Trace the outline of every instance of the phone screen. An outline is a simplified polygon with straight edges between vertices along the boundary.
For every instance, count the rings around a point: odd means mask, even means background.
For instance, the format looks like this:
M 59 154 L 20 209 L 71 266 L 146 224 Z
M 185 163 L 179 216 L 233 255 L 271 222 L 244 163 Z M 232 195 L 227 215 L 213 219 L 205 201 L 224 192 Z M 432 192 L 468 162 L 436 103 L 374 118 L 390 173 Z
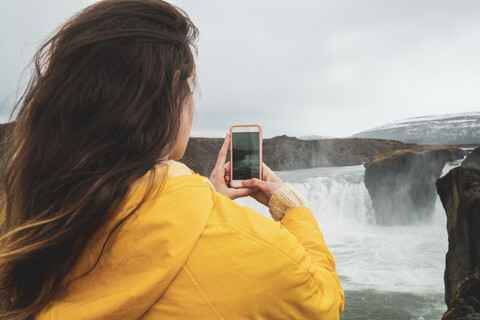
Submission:
M 260 166 L 259 143 L 259 132 L 236 132 L 232 134 L 232 180 L 243 180 L 255 178 L 260 179 Z

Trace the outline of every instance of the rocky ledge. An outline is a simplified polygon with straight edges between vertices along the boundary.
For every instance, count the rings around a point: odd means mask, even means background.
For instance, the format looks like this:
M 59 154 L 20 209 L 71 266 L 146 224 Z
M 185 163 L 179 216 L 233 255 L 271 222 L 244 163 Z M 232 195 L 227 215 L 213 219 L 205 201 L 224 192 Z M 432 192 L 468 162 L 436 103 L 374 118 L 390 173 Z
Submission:
M 279 136 L 269 139 L 264 139 L 263 144 L 263 161 L 273 170 L 290 170 L 317 167 L 339 166 L 360 165 L 375 156 L 389 151 L 408 148 L 410 146 L 394 140 L 368 139 L 357 139 L 359 138 L 344 139 L 301 140 L 293 137 L 283 136 Z M 216 162 L 217 156 L 224 139 L 212 138 L 199 138 L 191 137 L 188 146 L 182 161 L 190 167 L 194 171 L 206 176 L 209 176 Z
M 377 139 L 362 139 L 358 138 L 338 139 L 301 140 L 293 137 L 279 136 L 269 139 L 263 139 L 263 160 L 272 170 L 289 170 L 310 168 L 314 167 L 360 165 L 375 156 L 389 151 L 407 148 L 411 146 L 398 141 Z M 201 138 L 191 137 L 185 153 L 181 161 L 188 165 L 192 170 L 205 176 L 209 176 L 215 165 L 218 154 L 223 142 L 223 138 Z M 6 131 L 14 129 L 14 123 L 0 124 L 0 139 L 2 142 Z M 3 159 L 3 142 L 0 146 L 0 159 Z
M 464 167 L 470 167 L 479 168 L 480 170 L 480 147 L 475 148 L 462 163 L 461 166 Z
M 437 181 L 438 192 L 447 216 L 447 229 L 449 241 L 449 246 L 446 258 L 446 266 L 444 278 L 445 284 L 445 299 L 450 311 L 443 316 L 447 319 L 480 319 L 480 315 L 476 318 L 472 314 L 480 311 L 479 297 L 480 293 L 480 285 L 478 274 L 480 266 L 480 169 L 471 167 L 459 167 L 452 170 L 446 175 Z M 465 278 L 469 279 L 465 285 L 458 285 L 465 282 Z M 471 290 L 465 288 L 477 288 Z M 453 312 L 456 307 L 457 311 Z
M 445 163 L 463 157 L 463 153 L 460 149 L 450 146 L 413 146 L 405 149 L 393 151 L 380 155 L 365 163 L 366 168 L 364 181 L 371 198 L 378 224 L 387 225 L 410 224 L 421 221 L 429 221 L 433 215 L 436 196 L 435 182 L 440 176 Z
M 303 140 L 286 136 L 281 136 L 263 140 L 263 160 L 272 170 L 288 170 L 327 166 L 336 166 L 359 165 L 376 155 L 393 150 L 403 149 L 409 146 L 398 141 L 377 139 L 361 139 L 357 138 L 345 139 Z M 209 176 L 215 165 L 218 154 L 223 142 L 223 138 L 199 138 L 191 137 L 185 154 L 181 161 L 188 165 L 192 170 L 205 176 Z M 6 132 L 14 129 L 14 123 L 0 124 L 0 139 L 2 142 Z M 3 159 L 3 142 L 0 146 L 0 159 Z

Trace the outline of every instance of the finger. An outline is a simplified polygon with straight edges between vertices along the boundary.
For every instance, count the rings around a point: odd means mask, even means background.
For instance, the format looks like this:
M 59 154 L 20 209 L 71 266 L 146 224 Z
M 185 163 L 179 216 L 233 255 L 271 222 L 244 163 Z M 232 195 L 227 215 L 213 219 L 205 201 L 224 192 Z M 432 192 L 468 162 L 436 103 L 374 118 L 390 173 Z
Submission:
M 254 178 L 255 179 L 246 180 L 242 182 L 243 187 L 258 189 L 259 189 L 268 197 L 275 191 L 281 187 L 281 184 L 271 183 L 273 182 L 267 182 Z
M 264 180 L 265 181 L 271 171 L 271 170 L 266 164 L 262 162 L 262 180 Z
M 242 181 L 242 183 L 243 187 L 250 188 L 257 188 L 263 190 L 263 186 L 267 183 L 263 181 L 256 178 L 254 178 L 252 179 Z
M 247 188 L 242 188 L 240 189 L 231 189 L 230 194 L 230 198 L 233 199 L 249 196 L 251 193 L 252 195 L 252 190 L 251 190 Z
M 271 170 L 266 164 L 262 162 L 262 166 L 263 170 L 267 171 L 271 171 Z
M 230 174 L 230 162 L 226 162 L 228 163 L 225 163 L 224 168 L 225 168 L 225 172 L 229 174 Z
M 219 152 L 216 164 L 214 170 L 224 170 L 224 166 L 226 159 L 227 154 L 230 141 L 230 137 L 229 133 L 227 133 L 223 144 Z
M 264 181 L 276 183 L 282 185 L 283 183 L 283 182 L 267 165 L 263 163 L 262 170 L 263 168 L 262 175 Z

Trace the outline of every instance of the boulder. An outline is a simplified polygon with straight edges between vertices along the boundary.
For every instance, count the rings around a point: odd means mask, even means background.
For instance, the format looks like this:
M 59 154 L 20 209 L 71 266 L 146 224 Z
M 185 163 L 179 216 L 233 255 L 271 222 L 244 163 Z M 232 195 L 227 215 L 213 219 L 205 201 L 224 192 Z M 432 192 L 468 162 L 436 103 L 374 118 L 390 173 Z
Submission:
M 447 216 L 447 228 L 449 243 L 448 251 L 446 257 L 446 266 L 444 278 L 445 284 L 445 301 L 449 306 L 456 294 L 458 285 L 468 276 L 480 268 L 480 169 L 465 167 L 458 167 L 453 169 L 446 175 L 436 182 L 438 192 Z M 464 285 L 463 293 L 467 292 L 467 285 Z
M 366 168 L 364 181 L 371 198 L 375 213 L 377 224 L 386 225 L 409 224 L 430 221 L 433 214 L 436 198 L 435 182 L 440 176 L 445 163 L 453 160 L 462 158 L 462 150 L 451 146 L 414 146 L 407 149 L 390 152 L 380 155 L 365 163 Z

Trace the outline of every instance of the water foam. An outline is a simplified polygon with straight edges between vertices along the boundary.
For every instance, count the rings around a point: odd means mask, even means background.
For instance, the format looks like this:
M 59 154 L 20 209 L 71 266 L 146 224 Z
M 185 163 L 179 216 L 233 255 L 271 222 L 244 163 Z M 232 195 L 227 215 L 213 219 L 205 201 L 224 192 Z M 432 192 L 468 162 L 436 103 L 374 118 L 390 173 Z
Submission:
M 338 273 L 345 290 L 360 290 L 371 289 L 381 291 L 440 294 L 444 291 L 443 278 L 445 254 L 448 247 L 448 240 L 445 226 L 446 220 L 444 210 L 438 197 L 432 222 L 406 226 L 376 226 L 371 200 L 363 182 L 364 172 L 363 166 L 349 167 L 321 168 L 279 172 L 279 176 L 306 197 L 324 235 L 326 241 L 336 260 Z M 237 199 L 238 204 L 249 206 L 269 217 L 267 208 L 251 199 Z M 445 168 L 449 170 L 459 163 L 448 163 Z

